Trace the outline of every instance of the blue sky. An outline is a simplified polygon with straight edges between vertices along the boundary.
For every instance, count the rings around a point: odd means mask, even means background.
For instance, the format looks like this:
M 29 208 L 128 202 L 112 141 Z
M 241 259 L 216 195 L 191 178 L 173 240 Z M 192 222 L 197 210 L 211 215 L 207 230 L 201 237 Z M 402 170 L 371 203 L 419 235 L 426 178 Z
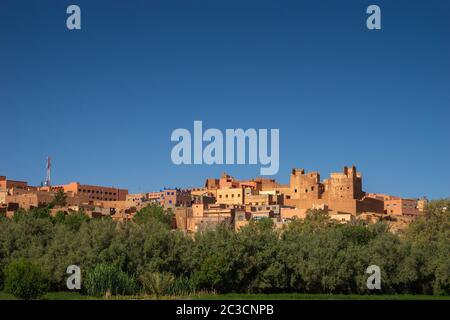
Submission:
M 450 196 L 449 144 L 450 92 L 450 2 L 445 0 L 391 1 L 343 1 L 225 0 L 85 1 L 41 0 L 37 1 L 1 0 L 0 5 L 0 111 L 2 142 L 0 150 L 0 174 L 38 184 L 45 178 L 45 156 L 53 156 L 53 183 L 79 182 L 128 188 L 132 192 L 158 190 L 163 187 L 202 185 L 206 177 L 218 176 L 224 171 L 241 178 L 258 177 L 260 166 L 175 166 L 170 160 L 170 133 L 177 128 L 193 129 L 193 120 L 202 120 L 204 128 L 280 128 L 280 171 L 275 177 L 286 184 L 292 167 L 321 172 L 323 178 L 347 165 L 355 164 L 362 173 L 364 189 L 370 192 L 382 192 L 409 197 L 427 196 L 433 198 Z M 369 31 L 366 27 L 366 7 L 371 4 L 380 5 L 382 12 L 382 31 Z M 69 31 L 66 27 L 66 7 L 78 3 L 82 12 L 82 31 Z

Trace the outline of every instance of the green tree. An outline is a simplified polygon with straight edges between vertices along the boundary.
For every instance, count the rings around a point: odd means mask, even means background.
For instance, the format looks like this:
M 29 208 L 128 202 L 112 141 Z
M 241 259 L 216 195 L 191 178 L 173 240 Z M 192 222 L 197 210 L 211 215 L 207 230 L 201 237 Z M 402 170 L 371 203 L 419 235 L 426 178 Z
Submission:
M 107 290 L 113 293 L 136 292 L 141 289 L 133 275 L 170 273 L 176 278 L 165 294 L 176 294 L 180 292 L 193 292 L 198 289 L 214 290 L 220 292 L 256 292 L 353 293 L 374 294 L 367 290 L 365 283 L 367 279 L 366 268 L 372 264 L 380 265 L 382 274 L 382 293 L 450 294 L 450 223 L 449 200 L 430 201 L 425 215 L 416 219 L 403 233 L 390 233 L 388 223 L 343 225 L 331 221 L 325 212 L 318 210 L 308 212 L 306 219 L 293 221 L 281 230 L 274 228 L 271 220 L 252 221 L 238 232 L 226 225 L 221 225 L 214 229 L 199 232 L 192 236 L 170 228 L 171 216 L 160 207 L 149 207 L 139 213 L 133 223 L 118 223 L 110 219 L 88 219 L 82 212 L 67 216 L 60 213 L 54 218 L 50 218 L 48 208 L 38 208 L 27 211 L 19 209 L 13 219 L 0 219 L 0 268 L 3 272 L 9 264 L 20 257 L 35 262 L 47 276 L 53 291 L 65 289 L 66 269 L 68 265 L 75 264 L 88 271 L 83 277 L 83 288 L 86 283 L 86 275 L 90 280 L 90 290 L 97 295 L 103 295 Z M 115 273 L 120 276 L 106 276 Z
M 66 205 L 67 203 L 67 196 L 64 191 L 63 189 L 58 189 L 58 190 L 54 198 L 50 204 L 49 206 L 52 207 L 58 206 L 56 207 L 62 207 Z
M 14 212 L 13 218 L 13 222 L 14 221 L 16 222 L 26 218 L 28 216 L 28 212 L 24 209 L 20 208 Z
M 88 221 L 91 219 L 82 211 L 78 211 L 80 212 L 72 213 L 64 217 L 63 224 L 70 230 L 74 231 L 78 231 L 83 223 Z
M 54 217 L 53 221 L 56 223 L 63 223 L 65 220 L 66 213 L 62 211 L 57 211 L 57 212 Z
M 6 292 L 10 293 L 19 298 L 26 299 L 37 299 L 47 292 L 49 285 L 48 281 L 45 275 L 39 265 L 24 259 L 17 259 L 19 260 L 14 260 L 5 268 L 5 281 L 4 288 Z
M 52 218 L 50 214 L 50 210 L 48 208 L 44 207 L 42 208 L 33 208 L 29 210 L 28 215 L 33 218 L 42 219 L 47 219 L 51 220 Z
M 228 281 L 233 285 L 226 290 L 232 290 L 244 292 L 271 292 L 275 286 L 279 283 L 281 277 L 279 277 L 280 267 L 276 259 L 278 248 L 278 244 L 279 234 L 273 228 L 273 223 L 271 219 L 262 219 L 258 221 L 252 221 L 238 232 L 235 239 L 231 237 L 231 244 L 227 255 L 231 261 L 230 266 L 231 271 L 227 276 L 232 278 Z
M 216 290 L 220 292 L 227 292 L 235 287 L 234 283 L 237 279 L 236 274 L 233 274 L 235 259 L 237 254 L 235 245 L 237 244 L 237 236 L 234 230 L 225 225 L 220 225 L 215 229 L 197 233 L 192 244 L 192 249 L 184 262 L 191 273 L 192 279 L 197 289 Z
M 153 223 L 155 220 L 160 222 L 171 228 L 174 216 L 171 210 L 164 210 L 162 206 L 152 204 L 144 208 L 137 212 L 133 219 L 137 223 L 143 224 L 148 223 Z
M 410 264 L 414 265 L 415 280 L 412 284 L 414 291 L 431 294 L 450 294 L 450 199 L 431 200 L 426 209 L 425 215 L 412 222 L 405 233 L 405 240 L 409 243 L 410 249 Z
M 223 254 L 218 252 L 207 257 L 202 263 L 199 270 L 193 274 L 193 280 L 197 288 L 211 290 L 216 289 L 224 293 L 226 286 L 227 275 L 230 271 L 229 262 Z

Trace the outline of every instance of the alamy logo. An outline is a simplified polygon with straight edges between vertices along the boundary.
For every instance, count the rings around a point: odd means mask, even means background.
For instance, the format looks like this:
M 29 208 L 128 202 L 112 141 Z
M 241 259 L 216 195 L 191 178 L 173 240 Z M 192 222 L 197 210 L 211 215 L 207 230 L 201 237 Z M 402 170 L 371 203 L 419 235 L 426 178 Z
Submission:
M 368 278 L 366 283 L 367 287 L 370 291 L 375 289 L 380 290 L 381 288 L 381 271 L 379 266 L 375 265 L 371 265 L 366 269 L 366 273 L 371 274 Z
M 69 30 L 80 30 L 81 28 L 81 10 L 79 6 L 77 5 L 71 5 L 67 7 L 66 13 L 71 15 L 69 16 L 68 16 L 66 21 L 66 25 Z
M 173 148 L 171 154 L 172 162 L 177 165 L 186 164 L 205 164 L 209 165 L 216 164 L 245 164 L 248 157 L 248 164 L 261 164 L 260 175 L 273 175 L 277 173 L 279 169 L 279 129 L 255 129 L 251 128 L 244 131 L 244 129 L 225 129 L 225 149 L 224 146 L 224 135 L 219 129 L 211 128 L 203 132 L 203 126 L 202 121 L 194 121 L 194 133 L 192 138 L 190 131 L 186 129 L 180 128 L 173 131 L 171 137 L 171 141 L 178 142 Z M 270 154 L 268 148 L 269 130 L 270 132 Z M 203 148 L 203 142 L 209 143 Z M 192 139 L 193 141 L 193 151 L 192 148 Z
M 67 288 L 70 290 L 77 290 L 81 289 L 81 268 L 75 265 L 69 265 L 65 273 L 70 274 L 66 282 Z
M 371 15 L 367 18 L 366 24 L 368 29 L 371 30 L 380 30 L 381 28 L 381 10 L 379 6 L 375 5 L 370 5 L 367 9 L 366 13 Z

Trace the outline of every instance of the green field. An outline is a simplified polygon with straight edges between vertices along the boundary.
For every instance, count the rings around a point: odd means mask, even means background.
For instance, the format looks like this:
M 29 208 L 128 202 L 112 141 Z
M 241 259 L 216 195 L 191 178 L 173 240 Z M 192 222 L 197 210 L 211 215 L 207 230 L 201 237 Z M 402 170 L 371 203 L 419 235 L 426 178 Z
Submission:
M 40 299 L 43 300 L 88 300 L 95 299 L 97 298 L 82 295 L 76 292 L 50 292 L 45 295 Z M 0 292 L 0 300 L 19 300 L 16 298 L 12 295 L 4 292 Z
M 197 300 L 270 300 L 450 300 L 450 296 L 415 295 L 351 295 L 329 294 L 312 294 L 290 293 L 283 293 L 281 294 L 228 294 L 195 296 L 190 298 Z
M 182 300 L 450 300 L 450 296 L 415 295 L 351 295 L 329 294 L 312 294 L 290 293 L 283 293 L 279 294 L 210 294 L 178 297 L 168 296 L 161 298 L 165 300 L 173 300 L 177 299 Z M 51 292 L 42 297 L 41 300 L 86 300 L 103 299 L 100 298 L 85 296 L 75 292 Z M 130 300 L 153 299 L 153 296 L 112 296 L 110 300 Z M 0 300 L 17 300 L 13 295 L 2 292 L 0 292 Z

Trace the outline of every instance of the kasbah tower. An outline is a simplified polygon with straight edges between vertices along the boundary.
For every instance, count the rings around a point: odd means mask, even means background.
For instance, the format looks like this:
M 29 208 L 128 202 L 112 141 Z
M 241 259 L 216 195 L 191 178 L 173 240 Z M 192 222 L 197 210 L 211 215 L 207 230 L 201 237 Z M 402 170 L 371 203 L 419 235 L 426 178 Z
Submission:
M 336 214 L 340 212 L 347 212 L 355 215 L 359 213 L 367 212 L 380 213 L 384 212 L 384 202 L 371 197 L 366 196 L 362 189 L 362 175 L 357 171 L 355 165 L 350 168 L 344 167 L 342 172 L 336 173 L 331 173 L 329 178 L 321 182 L 319 172 L 313 172 L 305 173 L 305 169 L 293 169 L 290 176 L 289 194 L 285 196 L 285 205 L 293 206 L 299 209 L 322 208 L 327 208 L 330 214 Z

